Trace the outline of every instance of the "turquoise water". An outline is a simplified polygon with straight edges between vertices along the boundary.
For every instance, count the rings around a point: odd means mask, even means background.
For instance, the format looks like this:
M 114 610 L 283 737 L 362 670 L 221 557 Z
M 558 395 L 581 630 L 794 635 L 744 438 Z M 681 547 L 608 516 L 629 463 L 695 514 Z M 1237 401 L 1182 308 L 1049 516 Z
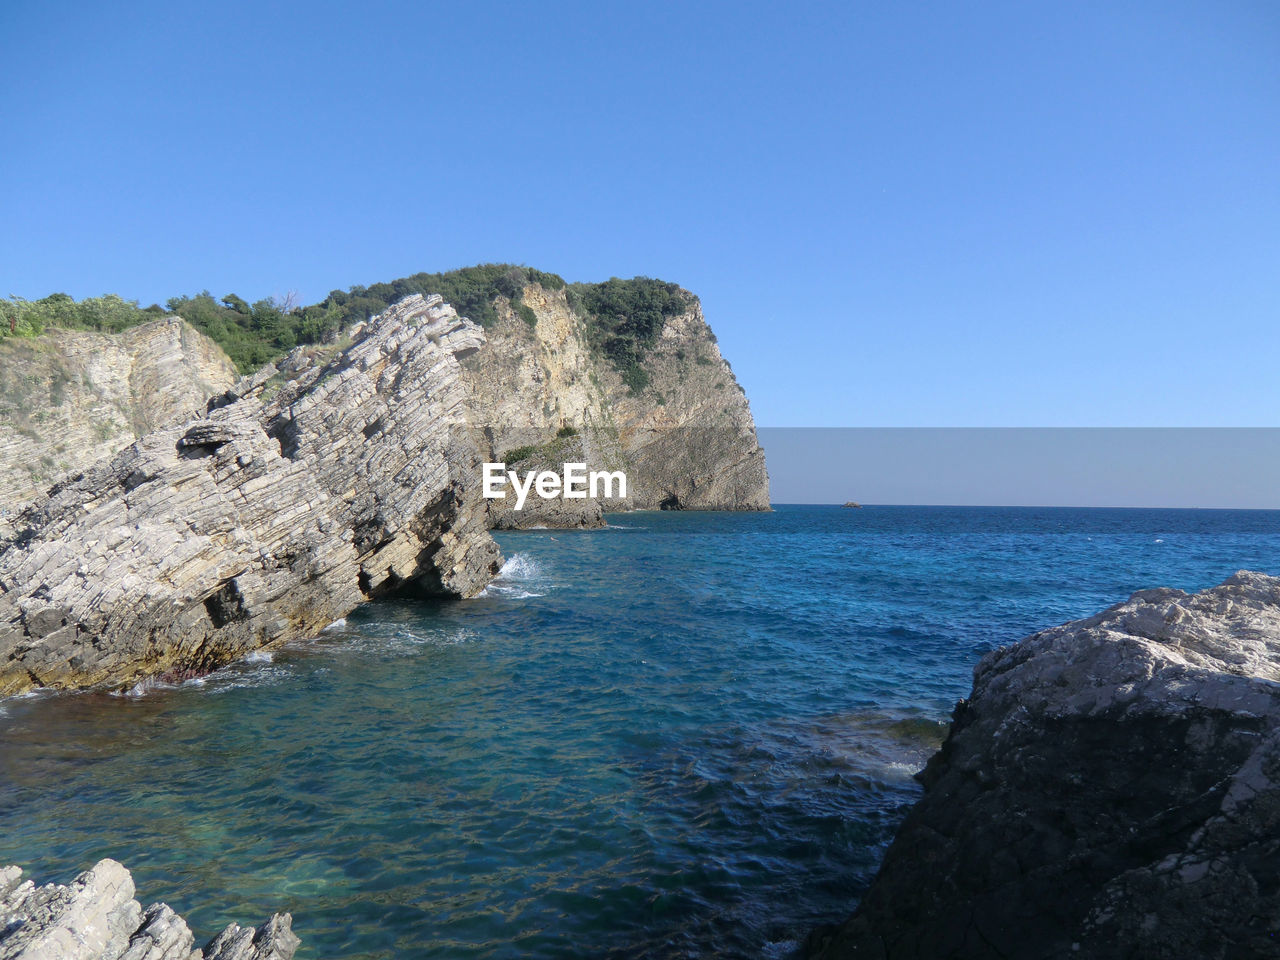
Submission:
M 280 908 L 293 911 L 305 958 L 787 956 L 810 927 L 845 915 L 867 883 L 896 825 L 918 793 L 911 775 L 936 747 L 955 699 L 965 694 L 978 656 L 1041 627 L 1092 613 L 1140 588 L 1161 584 L 1199 590 L 1244 567 L 1280 573 L 1280 512 L 782 507 L 772 514 L 630 514 L 598 532 L 534 532 L 499 536 L 509 565 L 483 598 L 463 603 L 392 602 L 368 607 L 322 637 L 219 672 L 205 681 L 123 697 L 43 695 L 0 702 L 0 863 L 22 863 L 43 878 L 65 879 L 104 855 L 130 866 L 144 901 L 163 899 L 189 917 L 202 940 L 231 919 L 253 922 Z

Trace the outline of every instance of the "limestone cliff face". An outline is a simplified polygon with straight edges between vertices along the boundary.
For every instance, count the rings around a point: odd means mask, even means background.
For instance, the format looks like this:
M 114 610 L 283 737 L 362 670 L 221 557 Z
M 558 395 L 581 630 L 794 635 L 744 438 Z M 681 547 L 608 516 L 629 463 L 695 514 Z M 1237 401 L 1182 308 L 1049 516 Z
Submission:
M 949 737 L 921 776 L 926 792 L 901 827 L 870 890 L 849 922 L 812 938 L 812 956 L 824 958 L 1033 958 L 1122 957 L 1138 960 L 1280 956 L 1280 579 L 1242 571 L 1219 586 L 1194 595 L 1167 589 L 1147 590 L 1092 618 L 1047 630 L 984 657 L 976 669 L 972 695 L 958 706 Z
M 227 389 L 239 378 L 234 367 L 219 346 L 177 317 L 165 317 L 116 334 L 52 330 L 35 339 L 5 339 L 0 347 L 0 513 L 13 514 L 18 506 L 36 497 L 57 477 L 82 468 L 127 446 L 149 432 L 187 418 L 203 408 L 208 397 Z
M 291 380 L 268 367 L 213 402 L 207 416 L 149 434 L 105 462 L 65 479 L 16 517 L 11 534 L 0 535 L 0 696 L 35 687 L 127 686 L 150 676 L 204 673 L 266 644 L 312 635 L 365 600 L 405 586 L 449 596 L 471 597 L 497 572 L 502 559 L 486 528 L 485 507 L 478 490 L 478 453 L 465 418 L 466 391 L 457 360 L 481 346 L 484 332 L 435 298 L 414 296 L 400 302 L 357 332 L 351 344 L 322 363 L 299 358 Z
M 487 344 L 463 363 L 470 390 L 471 418 L 486 456 L 522 470 L 554 466 L 579 455 L 592 469 L 625 470 L 629 482 L 626 499 L 546 502 L 531 498 L 519 515 L 501 500 L 493 505 L 494 526 L 593 526 L 602 523 L 601 510 L 650 509 L 769 510 L 768 475 L 746 397 L 722 355 L 695 299 L 684 313 L 668 319 L 643 364 L 650 383 L 634 392 L 592 344 L 587 320 L 571 309 L 564 290 L 553 291 L 534 284 L 526 287 L 521 300 L 537 318 L 532 327 L 503 301 L 498 301 L 499 322 L 487 328 Z

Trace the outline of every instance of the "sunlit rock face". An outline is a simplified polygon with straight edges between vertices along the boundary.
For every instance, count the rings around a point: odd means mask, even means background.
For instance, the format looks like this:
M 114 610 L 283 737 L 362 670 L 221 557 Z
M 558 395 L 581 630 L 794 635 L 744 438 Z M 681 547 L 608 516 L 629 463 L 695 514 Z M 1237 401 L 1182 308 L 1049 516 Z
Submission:
M 639 390 L 628 384 L 593 343 L 589 319 L 571 308 L 565 292 L 530 283 L 520 297 L 537 321 L 531 326 L 502 300 L 497 305 L 498 322 L 488 327 L 486 343 L 462 363 L 477 440 L 487 459 L 520 469 L 559 469 L 564 462 L 584 462 L 590 470 L 624 470 L 628 480 L 627 497 L 583 501 L 533 499 L 518 513 L 503 499 L 491 503 L 494 527 L 599 526 L 604 512 L 634 509 L 769 510 L 769 479 L 747 398 L 722 354 L 696 298 L 686 292 L 688 308 L 667 320 L 640 365 L 646 382 Z
M 171 315 L 113 334 L 52 329 L 37 337 L 0 339 L 0 506 L 0 528 L 24 505 L 37 497 L 57 478 L 85 468 L 155 430 L 197 416 L 210 396 L 228 390 L 239 378 L 234 366 L 218 345 L 176 316 Z
M 483 344 L 483 332 L 436 298 L 413 296 L 400 302 L 356 331 L 350 345 L 324 355 L 311 351 L 266 368 L 211 402 L 206 416 L 150 434 L 99 465 L 64 479 L 19 515 L 0 541 L 0 695 L 42 687 L 126 686 L 157 676 L 180 677 L 204 673 L 264 645 L 311 635 L 370 598 L 405 589 L 456 597 L 474 596 L 498 570 L 502 557 L 486 530 L 486 507 L 479 493 L 479 455 L 466 420 L 466 390 L 457 360 Z
M 291 960 L 301 942 L 292 930 L 289 913 L 276 914 L 257 928 L 230 924 L 201 950 L 194 947 L 195 937 L 183 918 L 161 901 L 144 909 L 136 899 L 134 883 L 129 871 L 116 861 L 105 858 L 66 884 L 49 883 L 41 886 L 22 880 L 22 870 L 15 866 L 0 868 L 0 960 L 219 960 Z
M 1207 958 L 1280 957 L 1280 579 L 1243 571 L 1217 587 L 1192 595 L 1169 589 L 1146 590 L 1094 617 L 1047 630 L 985 656 L 976 669 L 972 696 L 958 706 L 950 736 L 922 774 L 926 792 L 902 826 L 864 900 L 844 926 L 816 933 L 810 944 L 812 957 Z

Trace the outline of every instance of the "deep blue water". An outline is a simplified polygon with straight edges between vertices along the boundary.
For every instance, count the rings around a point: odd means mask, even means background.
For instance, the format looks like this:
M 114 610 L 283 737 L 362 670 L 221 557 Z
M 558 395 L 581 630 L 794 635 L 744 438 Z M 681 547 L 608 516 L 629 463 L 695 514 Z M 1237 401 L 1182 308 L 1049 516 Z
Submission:
M 483 598 L 461 603 L 396 602 L 369 606 L 324 636 L 184 686 L 127 697 L 45 695 L 0 702 L 0 859 L 62 881 L 104 855 L 131 867 L 144 902 L 162 898 L 191 919 L 201 941 L 231 919 L 254 923 L 276 909 L 292 910 L 306 957 L 786 956 L 811 926 L 843 917 L 868 882 L 888 840 L 918 790 L 911 776 L 938 744 L 954 701 L 967 693 L 973 665 L 984 652 L 1043 627 L 1086 615 L 1155 584 L 1200 590 L 1244 567 L 1280 573 L 1280 512 L 881 507 L 782 507 L 771 514 L 625 514 L 608 531 L 501 534 L 509 567 Z

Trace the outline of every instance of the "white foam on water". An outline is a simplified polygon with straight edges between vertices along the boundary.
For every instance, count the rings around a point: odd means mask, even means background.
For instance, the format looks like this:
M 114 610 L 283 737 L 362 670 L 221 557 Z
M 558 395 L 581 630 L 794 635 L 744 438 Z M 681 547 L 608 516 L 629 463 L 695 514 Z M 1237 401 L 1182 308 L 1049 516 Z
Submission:
M 321 633 L 335 632 L 346 628 L 347 622 L 345 618 L 339 618 L 329 624 L 321 630 Z
M 204 685 L 207 680 L 212 680 L 208 690 L 209 696 L 236 690 L 278 685 L 293 677 L 293 671 L 282 667 L 263 664 L 253 669 L 234 671 L 228 668 L 218 671 L 206 678 L 197 678 L 196 685 Z
M 507 599 L 523 599 L 544 596 L 544 592 L 528 588 L 538 586 L 542 575 L 542 568 L 535 559 L 528 554 L 516 553 L 507 560 L 496 577 L 477 596 L 482 597 L 501 597 Z
M 479 593 L 477 597 L 502 597 L 508 599 L 523 599 L 541 597 L 545 594 L 525 590 L 517 588 L 491 584 Z
M 272 652 L 264 650 L 254 650 L 247 654 L 244 658 L 245 663 L 270 663 L 274 661 L 274 656 Z
M 917 773 L 923 769 L 923 764 L 915 764 L 900 762 L 889 762 L 883 765 L 882 770 L 887 774 L 899 779 L 909 780 Z
M 129 698 L 140 698 L 161 690 L 173 690 L 178 688 L 177 684 L 166 682 L 154 677 L 147 677 L 126 690 L 112 691 L 111 696 L 121 696 Z
M 496 579 L 517 580 L 529 580 L 541 574 L 541 568 L 535 559 L 528 554 L 516 553 L 511 556 L 503 565 Z
M 476 639 L 476 634 L 470 630 L 456 627 L 436 628 L 421 630 L 401 624 L 372 623 L 363 625 L 361 631 L 344 636 L 339 643 L 325 648 L 332 651 L 364 657 L 370 655 L 413 656 L 430 647 L 447 647 L 466 643 Z
M 52 688 L 38 687 L 34 689 L 0 698 L 0 717 L 8 716 L 8 705 L 16 701 L 38 698 L 55 695 L 58 691 Z

